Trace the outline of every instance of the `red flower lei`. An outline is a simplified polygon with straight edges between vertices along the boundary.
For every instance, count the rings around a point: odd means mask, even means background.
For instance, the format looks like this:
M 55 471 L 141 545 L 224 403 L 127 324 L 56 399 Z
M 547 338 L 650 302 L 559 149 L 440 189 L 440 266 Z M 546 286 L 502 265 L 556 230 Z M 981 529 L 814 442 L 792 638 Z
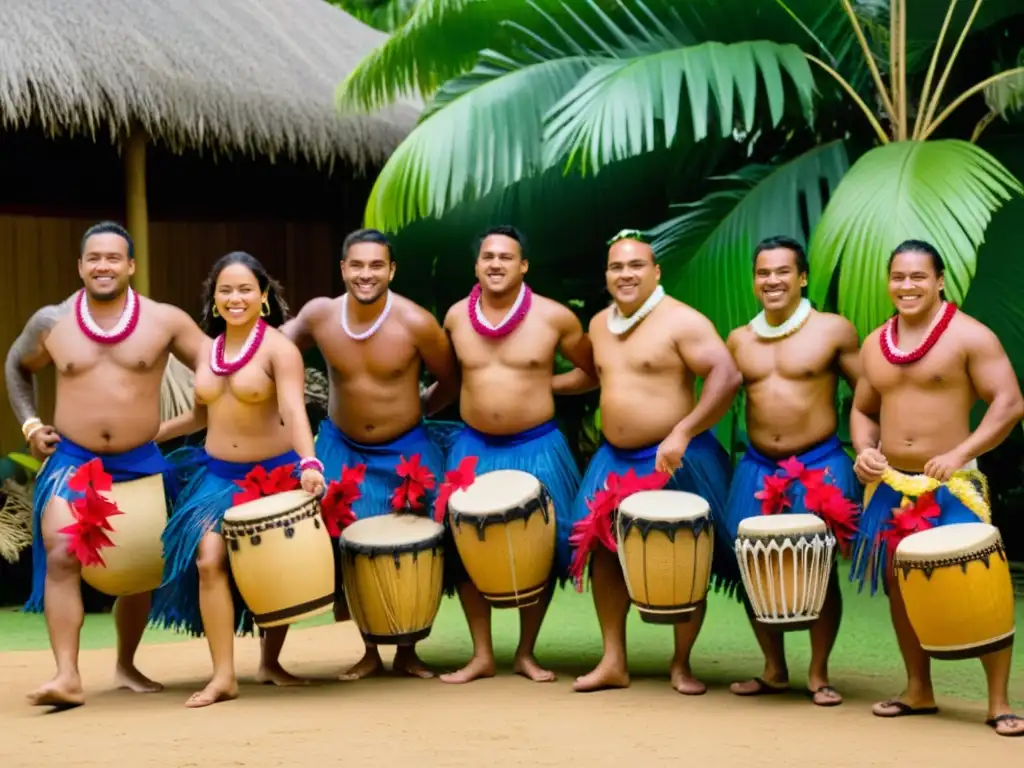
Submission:
M 878 538 L 886 544 L 886 571 L 890 570 L 894 553 L 900 542 L 909 535 L 932 528 L 940 515 L 941 510 L 936 501 L 934 492 L 927 492 L 918 497 L 912 504 L 899 510 L 894 510 L 893 517 L 886 528 L 880 532 Z
M 785 474 L 765 476 L 762 489 L 753 496 L 761 502 L 761 511 L 764 515 L 781 513 L 787 507 L 791 508 L 791 501 L 788 495 L 790 484 L 796 480 L 804 486 L 804 506 L 807 511 L 821 518 L 837 541 L 839 547 L 844 556 L 848 556 L 856 530 L 856 521 L 859 511 L 857 504 L 845 498 L 838 487 L 826 481 L 827 470 L 810 470 L 794 457 L 777 463 Z
M 623 499 L 639 491 L 662 489 L 670 479 L 670 474 L 657 471 L 639 477 L 631 467 L 621 478 L 614 473 L 608 473 L 604 489 L 599 489 L 587 502 L 589 514 L 574 524 L 569 539 L 570 547 L 574 550 L 568 574 L 578 591 L 582 592 L 583 575 L 590 556 L 598 544 L 602 544 L 611 552 L 617 552 L 617 546 L 612 530 L 612 515 Z
M 922 343 L 916 348 L 908 353 L 901 352 L 898 348 L 898 314 L 892 317 L 883 325 L 879 338 L 882 354 L 889 363 L 895 365 L 904 365 L 916 362 L 926 355 L 947 329 L 957 310 L 956 305 L 951 302 L 946 302 L 939 314 L 936 322 Z
M 99 458 L 94 458 L 78 468 L 68 482 L 69 490 L 85 495 L 69 503 L 76 522 L 60 529 L 60 533 L 69 535 L 67 553 L 76 558 L 82 566 L 98 565 L 105 566 L 105 562 L 99 552 L 101 548 L 115 546 L 105 532 L 114 530 L 109 521 L 110 517 L 122 514 L 115 503 L 100 495 L 100 491 L 110 491 L 112 487 L 112 476 L 106 473 Z
M 422 508 L 426 491 L 435 487 L 435 479 L 429 468 L 421 464 L 421 454 L 414 454 L 407 461 L 403 454 L 396 469 L 396 474 L 404 480 L 394 491 L 391 498 L 392 509 L 397 512 L 404 509 L 413 510 Z
M 78 326 L 82 333 L 94 342 L 107 345 L 113 345 L 125 340 L 134 332 L 138 324 L 141 310 L 141 301 L 135 291 L 129 286 L 127 290 L 125 304 L 117 324 L 111 332 L 104 331 L 96 325 L 89 312 L 87 304 L 86 293 L 84 289 L 80 290 L 75 301 L 75 313 Z M 127 311 L 128 317 L 124 317 Z
M 483 324 L 478 317 L 477 313 L 482 291 L 479 283 L 472 288 L 467 304 L 469 318 L 472 326 L 479 335 L 493 339 L 501 338 L 508 335 L 518 327 L 525 318 L 532 305 L 532 290 L 524 283 L 522 288 L 523 292 L 522 301 L 512 314 L 504 319 L 497 327 L 492 328 Z

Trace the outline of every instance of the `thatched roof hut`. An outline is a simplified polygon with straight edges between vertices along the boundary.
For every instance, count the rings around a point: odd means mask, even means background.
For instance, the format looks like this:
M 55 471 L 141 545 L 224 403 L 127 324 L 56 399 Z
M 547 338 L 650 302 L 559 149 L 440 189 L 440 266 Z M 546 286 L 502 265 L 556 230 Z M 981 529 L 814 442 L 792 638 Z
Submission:
M 35 123 L 51 134 L 69 131 L 124 136 L 137 124 L 151 137 L 177 150 L 187 148 L 307 158 L 318 164 L 343 159 L 354 168 L 379 167 L 415 124 L 418 105 L 406 101 L 373 116 L 338 116 L 333 103 L 336 85 L 386 36 L 322 0 L 2 0 L 0 12 L 0 126 L 17 127 Z

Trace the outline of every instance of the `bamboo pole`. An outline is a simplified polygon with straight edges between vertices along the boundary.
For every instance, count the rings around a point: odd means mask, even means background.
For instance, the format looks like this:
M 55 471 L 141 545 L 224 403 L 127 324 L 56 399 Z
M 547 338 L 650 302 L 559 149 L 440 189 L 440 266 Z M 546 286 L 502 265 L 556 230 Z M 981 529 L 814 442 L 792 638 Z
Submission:
M 128 135 L 125 147 L 125 180 L 126 226 L 134 241 L 135 263 L 135 273 L 132 281 L 134 289 L 141 295 L 150 296 L 150 266 L 146 172 L 146 153 L 147 137 L 145 131 L 135 124 Z

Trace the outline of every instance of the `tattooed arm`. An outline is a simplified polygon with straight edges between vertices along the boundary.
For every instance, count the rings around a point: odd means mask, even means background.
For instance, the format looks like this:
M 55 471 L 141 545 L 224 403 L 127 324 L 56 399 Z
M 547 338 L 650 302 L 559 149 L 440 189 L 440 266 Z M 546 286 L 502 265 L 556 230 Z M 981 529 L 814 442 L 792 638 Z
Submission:
M 61 304 L 43 307 L 31 317 L 22 332 L 12 345 L 7 355 L 5 365 L 5 379 L 11 407 L 21 426 L 31 419 L 36 418 L 36 399 L 34 374 L 53 362 L 45 346 L 47 336 L 58 320 L 72 308 L 71 300 Z M 34 455 L 39 458 L 51 454 L 59 437 L 52 427 L 44 426 L 35 430 L 29 443 Z

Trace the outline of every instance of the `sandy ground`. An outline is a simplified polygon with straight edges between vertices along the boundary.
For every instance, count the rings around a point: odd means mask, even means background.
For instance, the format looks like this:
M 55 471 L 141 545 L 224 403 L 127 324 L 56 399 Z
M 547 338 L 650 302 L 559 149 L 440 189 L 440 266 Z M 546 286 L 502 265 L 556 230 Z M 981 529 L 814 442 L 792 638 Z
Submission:
M 941 716 L 881 720 L 870 715 L 870 703 L 892 692 L 892 680 L 844 681 L 845 705 L 819 709 L 799 695 L 740 700 L 715 681 L 707 696 L 690 698 L 673 693 L 665 679 L 639 679 L 627 690 L 584 695 L 571 692 L 571 675 L 561 674 L 554 684 L 536 684 L 508 674 L 462 687 L 389 676 L 349 683 L 323 681 L 297 690 L 253 684 L 259 649 L 256 640 L 237 640 L 237 663 L 242 686 L 240 699 L 199 710 L 186 710 L 183 701 L 203 684 L 210 665 L 204 641 L 142 646 L 139 667 L 168 686 L 162 694 L 138 695 L 111 689 L 113 650 L 83 652 L 81 665 L 88 699 L 85 707 L 58 713 L 26 705 L 23 694 L 53 674 L 50 652 L 0 654 L 0 766 L 203 766 L 314 766 L 364 763 L 379 766 L 567 766 L 679 765 L 729 767 L 822 763 L 832 766 L 927 768 L 1022 764 L 1024 739 L 1001 738 L 983 724 L 984 708 L 978 704 L 943 700 Z M 351 624 L 293 632 L 282 657 L 291 672 L 327 679 L 359 658 L 363 646 Z

